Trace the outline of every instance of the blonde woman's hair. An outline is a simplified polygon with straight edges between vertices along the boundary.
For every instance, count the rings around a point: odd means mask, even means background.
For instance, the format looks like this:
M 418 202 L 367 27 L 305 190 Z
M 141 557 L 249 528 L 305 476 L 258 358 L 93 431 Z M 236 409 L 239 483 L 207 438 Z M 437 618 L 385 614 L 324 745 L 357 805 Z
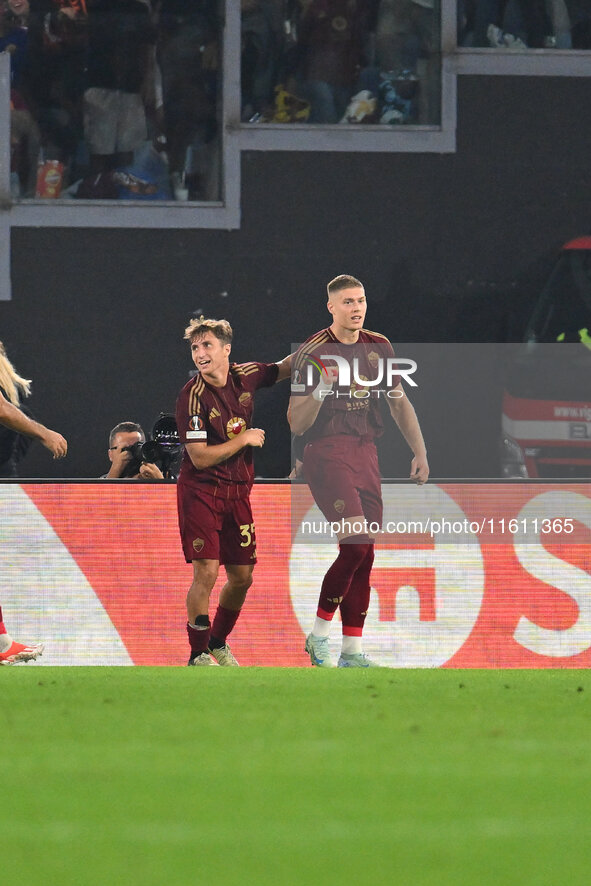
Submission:
M 30 395 L 30 390 L 31 380 L 21 377 L 16 371 L 6 354 L 5 347 L 0 340 L 0 386 L 4 391 L 8 399 L 13 405 L 18 407 L 22 396 L 26 397 Z

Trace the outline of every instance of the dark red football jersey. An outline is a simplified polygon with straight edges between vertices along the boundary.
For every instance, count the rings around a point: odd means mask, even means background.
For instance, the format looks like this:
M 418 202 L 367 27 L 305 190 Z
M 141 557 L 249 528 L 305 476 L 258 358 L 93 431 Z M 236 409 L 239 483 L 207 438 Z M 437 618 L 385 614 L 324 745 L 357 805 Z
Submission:
M 184 386 L 179 395 L 176 407 L 176 420 L 181 444 L 204 441 L 209 445 L 221 444 L 251 427 L 254 403 L 254 393 L 258 388 L 271 386 L 277 381 L 278 369 L 277 364 L 251 362 L 242 364 L 231 364 L 225 386 L 220 388 L 208 384 L 199 373 Z M 231 458 L 217 465 L 199 470 L 195 468 L 188 454 L 184 452 L 178 481 L 190 484 L 209 484 L 213 486 L 243 484 L 249 489 L 254 479 L 253 454 L 252 447 L 246 446 Z
M 394 352 L 390 342 L 384 335 L 364 329 L 360 330 L 358 341 L 352 344 L 341 343 L 335 336 L 329 327 L 309 337 L 297 350 L 292 366 L 291 396 L 308 396 L 320 382 L 323 365 L 336 365 L 335 356 L 348 366 L 348 378 L 334 385 L 331 393 L 323 397 L 323 402 L 315 422 L 305 434 L 306 441 L 337 434 L 377 437 L 383 433 L 383 425 L 379 403 L 400 381 L 400 375 L 388 375 L 388 359 L 394 359 Z

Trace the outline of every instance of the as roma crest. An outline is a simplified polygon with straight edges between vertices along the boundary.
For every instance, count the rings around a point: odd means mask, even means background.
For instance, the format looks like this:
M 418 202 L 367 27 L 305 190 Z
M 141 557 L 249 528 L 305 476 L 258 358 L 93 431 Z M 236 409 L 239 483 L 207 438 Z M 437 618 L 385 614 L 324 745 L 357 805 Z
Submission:
M 241 433 L 246 429 L 246 423 L 244 419 L 240 417 L 232 417 L 227 423 L 227 432 L 228 438 L 233 438 L 237 436 Z

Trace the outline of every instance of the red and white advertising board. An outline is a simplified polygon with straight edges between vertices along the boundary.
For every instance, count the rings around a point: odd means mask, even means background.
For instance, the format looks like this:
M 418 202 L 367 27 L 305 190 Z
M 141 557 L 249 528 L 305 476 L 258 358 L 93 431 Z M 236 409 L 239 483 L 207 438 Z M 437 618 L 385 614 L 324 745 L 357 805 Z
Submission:
M 544 485 L 529 483 L 428 484 L 422 488 L 384 484 L 385 515 L 410 520 L 408 489 L 435 513 L 441 505 L 458 520 L 488 520 L 489 530 L 455 542 L 437 533 L 392 534 L 376 545 L 371 604 L 364 635 L 366 652 L 383 664 L 396 667 L 588 667 L 591 663 L 591 485 L 582 483 Z M 187 658 L 184 600 L 192 572 L 182 557 L 176 521 L 176 489 L 170 484 L 25 483 L 0 485 L 0 599 L 9 630 L 19 639 L 47 644 L 41 665 L 184 665 Z M 242 665 L 309 666 L 302 645 L 313 621 L 321 578 L 336 555 L 336 543 L 319 543 L 301 536 L 307 514 L 294 511 L 290 484 L 255 484 L 252 499 L 256 524 L 258 563 L 245 609 L 232 638 L 232 647 Z M 545 533 L 542 522 L 550 518 L 569 521 L 570 531 Z M 510 520 L 529 525 L 527 541 L 509 531 Z M 337 652 L 340 629 L 337 616 L 332 637 Z

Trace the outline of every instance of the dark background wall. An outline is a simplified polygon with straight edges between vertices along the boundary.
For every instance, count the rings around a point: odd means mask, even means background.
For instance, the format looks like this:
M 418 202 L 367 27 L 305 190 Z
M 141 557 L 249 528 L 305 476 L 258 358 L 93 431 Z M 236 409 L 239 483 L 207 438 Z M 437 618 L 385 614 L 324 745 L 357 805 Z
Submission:
M 106 470 L 107 431 L 120 420 L 138 420 L 149 430 L 160 411 L 170 411 L 192 365 L 182 332 L 193 311 L 229 318 L 235 330 L 234 359 L 276 360 L 327 321 L 324 284 L 337 273 L 351 273 L 364 280 L 370 306 L 366 326 L 387 333 L 393 342 L 496 342 L 515 337 L 561 246 L 570 237 L 591 233 L 590 207 L 591 80 L 570 78 L 464 77 L 458 81 L 458 145 L 454 155 L 247 153 L 242 157 L 242 227 L 238 232 L 68 229 L 14 229 L 12 233 L 13 301 L 0 304 L 0 336 L 19 371 L 34 380 L 31 408 L 41 421 L 66 434 L 71 446 L 67 461 L 55 463 L 39 445 L 34 446 L 20 469 L 23 476 L 94 477 Z M 283 476 L 289 471 L 289 436 L 284 419 L 289 390 L 284 386 L 258 395 L 256 422 L 268 430 L 268 441 L 257 466 L 261 474 Z M 430 440 L 446 417 L 455 420 L 462 410 L 451 396 L 448 413 L 420 414 L 426 435 Z M 448 464 L 431 465 L 435 476 L 452 476 Z M 408 469 L 405 455 L 400 474 Z

